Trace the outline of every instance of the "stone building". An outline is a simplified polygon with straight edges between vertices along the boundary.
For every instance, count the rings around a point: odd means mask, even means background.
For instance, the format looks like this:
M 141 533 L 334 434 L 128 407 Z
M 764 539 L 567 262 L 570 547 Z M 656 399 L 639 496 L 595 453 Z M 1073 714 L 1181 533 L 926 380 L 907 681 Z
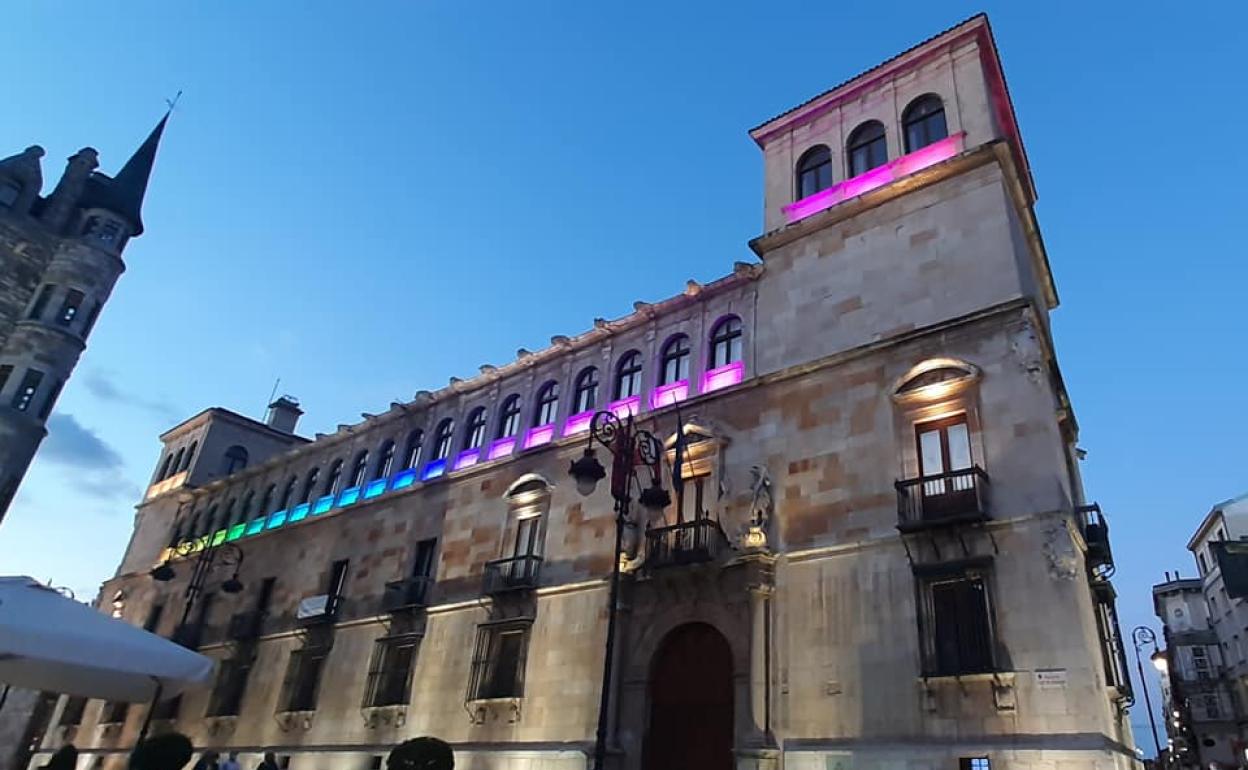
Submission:
M 156 706 L 154 728 L 187 731 L 198 747 L 238 751 L 246 767 L 269 747 L 293 770 L 378 768 L 383 751 L 404 738 L 431 733 L 451 742 L 464 768 L 583 768 L 593 751 L 603 674 L 615 521 L 607 489 L 581 496 L 567 469 L 584 452 L 594 409 L 632 418 L 664 439 L 667 488 L 674 468 L 685 481 L 680 503 L 628 522 L 607 734 L 609 768 L 1038 768 L 1126 768 L 1135 756 L 1125 710 L 1131 702 L 1115 615 L 1106 521 L 1085 500 L 1077 467 L 1075 421 L 1056 361 L 1048 320 L 1058 301 L 1034 213 L 1035 191 L 987 19 L 977 15 L 752 130 L 763 156 L 765 233 L 749 244 L 760 259 L 664 299 L 493 367 L 305 442 L 277 435 L 295 426 L 210 410 L 169 432 L 124 559 L 102 594 L 124 618 L 193 645 L 221 662 L 213 685 Z M 93 767 L 119 768 L 149 709 L 62 698 L 45 748 L 73 739 Z M 187 612 L 186 582 L 209 553 L 218 565 Z M 206 436 L 227 420 L 234 436 L 210 444 Z
M 1228 587 L 1226 569 L 1235 565 L 1226 552 L 1226 544 L 1241 544 L 1248 539 L 1248 494 L 1216 504 L 1204 517 L 1187 544 L 1199 576 L 1194 578 L 1169 577 L 1153 587 L 1155 614 L 1163 622 L 1169 668 L 1163 682 L 1167 713 L 1167 733 L 1183 764 L 1203 768 L 1213 761 L 1225 766 L 1248 766 L 1248 627 L 1248 593 L 1239 586 Z
M 167 115 L 113 178 L 97 170 L 98 152 L 86 147 L 69 158 L 65 172 L 49 196 L 42 197 L 41 147 L 33 146 L 19 154 L 0 160 L 0 522 L 5 514 L 46 431 L 45 422 L 86 345 L 89 334 L 125 265 L 121 257 L 130 238 L 143 234 L 141 209 Z

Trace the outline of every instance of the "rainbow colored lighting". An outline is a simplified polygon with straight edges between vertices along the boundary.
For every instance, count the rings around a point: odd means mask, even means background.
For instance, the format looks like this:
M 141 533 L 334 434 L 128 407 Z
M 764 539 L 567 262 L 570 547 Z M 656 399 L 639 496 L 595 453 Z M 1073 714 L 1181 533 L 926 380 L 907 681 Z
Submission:
M 620 419 L 624 419 L 630 416 L 637 416 L 640 412 L 640 406 L 641 400 L 639 395 L 635 395 L 612 402 L 607 405 L 607 410 L 614 414 Z
M 296 506 L 292 509 L 288 518 L 288 523 L 294 523 L 302 520 L 308 516 L 311 507 L 309 503 L 303 503 Z
M 330 510 L 334 504 L 335 496 L 332 494 L 319 498 L 312 506 L 310 513 L 314 516 L 320 515 Z
M 655 388 L 651 393 L 651 407 L 656 409 L 677 403 L 686 399 L 688 395 L 688 380 L 679 380 Z
M 553 440 L 555 429 L 554 424 L 548 424 L 532 428 L 526 433 L 523 445 L 525 449 L 527 449 L 546 444 Z
M 222 529 L 214 533 L 209 547 L 214 547 L 224 543 L 228 533 L 228 529 Z
M 706 393 L 714 391 L 740 383 L 743 378 L 743 361 L 736 361 L 714 369 L 708 370 L 703 374 L 701 392 Z
M 241 523 L 233 525 L 229 529 L 226 538 L 227 543 L 243 537 L 247 524 L 245 523 Z
M 358 501 L 361 491 L 361 486 L 355 486 L 343 490 L 338 496 L 337 503 L 337 507 L 345 507 L 353 504 Z
M 489 448 L 487 455 L 487 460 L 493 460 L 508 456 L 512 454 L 515 448 L 517 442 L 515 437 L 503 437 L 492 442 Z
M 363 498 L 367 500 L 378 496 L 385 492 L 388 480 L 385 478 L 381 478 L 371 481 L 364 489 Z
M 263 530 L 266 522 L 266 517 L 260 517 L 253 520 L 247 524 L 244 534 L 245 536 L 249 536 L 257 534 Z
M 904 177 L 953 157 L 962 151 L 966 132 L 959 132 L 899 158 L 783 207 L 782 210 L 790 224 L 819 212 L 826 210 L 840 203 L 886 185 Z
M 391 487 L 391 491 L 402 489 L 410 486 L 416 481 L 417 471 L 415 468 L 409 468 L 398 473 L 393 476 L 393 483 Z
M 265 529 L 275 529 L 285 524 L 287 520 L 287 510 L 279 510 L 269 515 Z
M 481 453 L 479 449 L 471 449 L 461 452 L 456 458 L 453 469 L 458 470 L 470 467 L 478 463 Z
M 571 416 L 566 419 L 562 433 L 563 436 L 569 436 L 587 430 L 590 426 L 595 412 L 591 409 Z
M 428 480 L 442 476 L 446 470 L 447 461 L 443 458 L 432 461 L 427 463 L 421 476 L 421 481 Z

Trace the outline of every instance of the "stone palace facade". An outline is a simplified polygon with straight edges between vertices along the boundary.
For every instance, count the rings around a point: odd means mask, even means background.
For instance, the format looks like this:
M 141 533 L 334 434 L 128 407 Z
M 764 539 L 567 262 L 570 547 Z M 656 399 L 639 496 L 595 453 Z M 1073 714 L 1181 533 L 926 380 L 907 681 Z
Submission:
M 987 18 L 978 15 L 753 129 L 765 166 L 764 233 L 749 244 L 759 259 L 680 293 L 502 364 L 306 441 L 295 434 L 298 403 L 279 398 L 265 423 L 213 408 L 169 430 L 123 561 L 100 595 L 103 609 L 193 646 L 220 661 L 214 683 L 155 707 L 153 730 L 181 729 L 201 748 L 238 752 L 247 767 L 269 748 L 292 770 L 377 769 L 387 748 L 408 737 L 433 734 L 453 744 L 459 768 L 584 769 L 592 757 L 602 678 L 615 519 L 607 484 L 584 498 L 567 471 L 584 450 L 594 409 L 631 417 L 667 441 L 669 486 L 677 430 L 685 436 L 683 509 L 634 520 L 628 530 L 607 741 L 612 770 L 675 768 L 913 768 L 925 770 L 1126 769 L 1134 757 L 1106 521 L 1086 500 L 1078 472 L 1077 427 L 1056 359 L 1048 318 L 1058 301 L 1034 210 L 1035 190 Z M 61 698 L 44 748 L 73 739 L 89 767 L 120 770 L 149 707 Z M 184 611 L 186 582 L 212 555 L 213 568 L 189 613 Z

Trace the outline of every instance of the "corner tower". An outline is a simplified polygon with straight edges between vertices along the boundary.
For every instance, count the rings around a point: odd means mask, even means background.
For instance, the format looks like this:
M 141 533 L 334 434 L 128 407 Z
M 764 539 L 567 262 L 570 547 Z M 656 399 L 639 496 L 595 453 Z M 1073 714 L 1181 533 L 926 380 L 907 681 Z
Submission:
M 98 152 L 86 147 L 68 159 L 66 170 L 50 195 L 40 196 L 42 148 L 36 146 L 0 162 L 0 518 L 1 522 L 46 431 L 46 420 L 86 345 L 86 340 L 125 265 L 122 256 L 129 239 L 144 233 L 141 211 L 158 147 L 169 115 L 165 115 L 125 165 L 113 178 L 98 171 Z

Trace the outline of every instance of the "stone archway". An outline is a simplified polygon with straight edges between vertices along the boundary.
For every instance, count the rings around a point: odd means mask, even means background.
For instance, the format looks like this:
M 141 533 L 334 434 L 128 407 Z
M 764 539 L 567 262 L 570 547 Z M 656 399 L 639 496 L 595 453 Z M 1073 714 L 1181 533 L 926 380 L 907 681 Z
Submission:
M 648 685 L 649 695 L 649 713 L 643 752 L 643 770 L 731 770 L 733 766 L 734 728 L 734 691 L 732 653 L 728 642 L 720 632 L 708 624 L 694 622 L 676 627 L 662 640 L 652 660 Z

